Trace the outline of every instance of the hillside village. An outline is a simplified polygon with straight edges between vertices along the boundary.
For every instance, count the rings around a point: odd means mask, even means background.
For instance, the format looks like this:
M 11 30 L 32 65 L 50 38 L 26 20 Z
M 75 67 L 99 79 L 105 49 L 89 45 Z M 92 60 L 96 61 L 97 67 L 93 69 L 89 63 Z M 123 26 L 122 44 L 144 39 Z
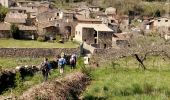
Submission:
M 170 20 L 169 16 L 158 17 L 149 17 L 145 16 L 141 17 L 137 16 L 133 16 L 133 20 L 130 15 L 118 15 L 117 13 L 118 9 L 111 7 L 104 9 L 98 6 L 89 5 L 85 3 L 78 3 L 72 6 L 72 8 L 68 9 L 52 8 L 50 2 L 46 1 L 18 1 L 14 2 L 6 0 L 1 0 L 2 6 L 8 7 L 9 10 L 4 19 L 4 22 L 0 22 L 0 38 L 12 38 L 11 31 L 11 25 L 16 25 L 19 29 L 19 34 L 20 39 L 30 39 L 35 40 L 39 38 L 44 38 L 48 40 L 56 39 L 56 36 L 60 36 L 61 40 L 66 41 L 70 39 L 80 42 L 84 42 L 93 47 L 98 48 L 109 48 L 123 46 L 128 46 L 129 33 L 134 33 L 134 32 L 139 34 L 143 32 L 151 32 L 158 31 L 164 37 L 167 39 L 169 38 L 170 26 Z M 136 21 L 139 25 L 133 25 L 132 21 Z
M 96 4 L 102 0 L 95 3 L 83 2 L 87 0 L 66 0 L 67 2 L 72 1 L 72 3 L 66 3 L 66 6 L 59 6 L 62 1 L 58 0 L 54 1 L 24 0 L 0 0 L 0 99 L 4 100 L 8 99 L 15 100 L 26 100 L 30 97 L 30 100 L 35 100 L 35 98 L 41 100 L 59 100 L 81 100 L 116 100 L 120 98 L 132 100 L 132 98 L 146 100 L 154 100 L 159 96 L 158 100 L 166 99 L 170 99 L 170 92 L 169 79 L 170 39 L 170 15 L 169 8 L 165 11 L 163 13 L 159 11 L 152 16 L 139 14 L 139 12 L 131 10 L 127 13 L 119 13 L 122 11 L 121 7 L 108 6 L 104 7 Z M 44 57 L 52 65 L 48 81 L 42 82 L 41 67 L 40 63 L 44 60 Z M 61 55 L 65 58 L 66 66 L 64 74 L 59 73 L 59 57 Z M 70 68 L 72 55 L 76 55 L 75 68 Z M 113 3 L 112 0 L 108 0 L 105 4 Z M 164 4 L 169 4 L 169 2 Z

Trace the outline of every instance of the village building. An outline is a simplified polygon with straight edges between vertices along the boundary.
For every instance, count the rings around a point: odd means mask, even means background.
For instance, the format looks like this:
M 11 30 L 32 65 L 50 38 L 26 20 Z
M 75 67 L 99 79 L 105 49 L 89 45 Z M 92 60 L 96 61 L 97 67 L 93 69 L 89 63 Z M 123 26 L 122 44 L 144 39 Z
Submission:
M 116 16 L 117 12 L 116 8 L 110 7 L 109 7 L 105 9 L 105 14 L 110 18 L 114 18 Z
M 112 40 L 113 30 L 112 30 L 109 28 L 104 24 L 86 24 L 80 23 L 76 26 L 75 30 L 76 30 L 75 36 L 75 40 L 81 42 L 86 42 L 87 44 L 92 46 L 96 48 L 108 48 L 112 47 Z
M 27 14 L 26 13 L 22 13 L 26 11 L 22 10 L 21 14 L 20 12 L 18 13 L 17 13 L 13 12 L 15 13 L 11 12 L 7 13 L 5 18 L 4 22 L 14 24 L 26 24 L 27 16 Z
M 83 17 L 84 18 L 90 18 L 91 17 L 90 14 L 91 13 L 89 9 L 87 8 L 81 8 L 83 9 L 78 9 L 74 10 L 77 12 L 75 13 Z
M 39 35 L 51 34 L 52 36 L 56 36 L 58 33 L 58 35 L 62 35 L 67 38 L 71 37 L 69 36 L 74 36 L 74 28 L 76 24 L 75 20 L 74 19 L 74 13 L 76 12 L 71 12 L 63 10 L 59 10 L 55 9 L 57 10 L 50 10 L 45 12 L 38 15 L 36 20 L 37 24 L 38 30 Z
M 150 18 L 143 20 L 141 27 L 141 29 L 142 29 L 147 33 L 152 32 L 150 31 L 155 31 L 159 33 L 160 35 L 166 39 L 169 39 L 170 29 L 170 18 L 168 17 L 160 17 L 158 18 Z
M 154 21 L 154 22 L 153 26 L 156 28 L 159 28 L 164 27 L 169 28 L 170 26 L 170 17 L 158 17 L 160 18 L 156 18 Z
M 38 36 L 37 32 L 37 28 L 34 26 L 33 26 L 19 25 L 18 26 L 20 33 L 21 34 L 19 34 L 21 39 L 32 39 L 33 40 L 37 38 Z
M 119 21 L 120 25 L 120 30 L 122 30 L 124 32 L 128 32 L 129 30 L 129 17 L 126 15 L 122 16 L 120 19 L 120 23 Z
M 17 26 L 19 29 L 19 35 L 21 39 L 36 39 L 38 37 L 37 30 L 35 26 L 29 26 L 21 25 L 17 25 Z M 12 38 L 12 35 L 10 31 L 11 27 L 11 24 L 7 23 L 0 23 L 0 38 Z
M 89 10 L 92 12 L 99 12 L 101 8 L 98 6 L 89 6 Z
M 11 2 L 12 4 L 11 0 L 0 0 L 0 4 L 3 6 L 8 8 L 9 6 L 10 8 Z
M 129 38 L 130 40 L 129 34 L 125 32 L 126 33 L 121 33 L 113 34 L 112 41 L 112 46 L 115 47 L 126 47 L 130 46 L 129 43 Z
M 10 38 L 12 36 L 8 33 L 10 33 L 10 24 L 6 23 L 0 23 L 0 38 Z
M 79 15 L 76 15 L 75 18 L 77 22 L 77 23 L 81 23 L 94 24 L 101 24 L 102 22 L 102 20 L 93 18 L 85 18 Z

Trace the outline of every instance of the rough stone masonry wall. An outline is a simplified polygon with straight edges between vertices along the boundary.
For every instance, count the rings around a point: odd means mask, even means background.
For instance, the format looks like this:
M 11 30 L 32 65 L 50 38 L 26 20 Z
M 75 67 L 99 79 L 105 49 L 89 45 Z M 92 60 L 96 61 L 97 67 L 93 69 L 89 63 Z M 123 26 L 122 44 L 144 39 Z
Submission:
M 0 48 L 0 57 L 46 57 L 60 55 L 63 51 L 65 54 L 69 54 L 67 55 L 75 53 L 79 53 L 80 49 L 78 48 L 49 48 L 51 49 L 45 48 Z

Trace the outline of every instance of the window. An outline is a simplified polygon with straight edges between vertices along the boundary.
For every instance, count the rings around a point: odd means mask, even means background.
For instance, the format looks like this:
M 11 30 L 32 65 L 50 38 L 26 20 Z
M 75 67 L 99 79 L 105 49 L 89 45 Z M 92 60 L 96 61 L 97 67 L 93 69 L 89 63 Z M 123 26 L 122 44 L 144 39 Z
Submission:
M 94 43 L 97 44 L 97 39 L 94 39 Z
M 57 16 L 59 16 L 59 13 L 57 13 Z
M 97 33 L 95 31 L 94 37 L 97 37 Z
M 60 27 L 61 26 L 57 23 L 56 22 L 56 27 Z
M 168 20 L 165 20 L 165 22 L 168 22 Z
M 158 20 L 159 23 L 161 20 Z
M 111 19 L 111 23 L 114 23 L 116 21 L 112 20 Z

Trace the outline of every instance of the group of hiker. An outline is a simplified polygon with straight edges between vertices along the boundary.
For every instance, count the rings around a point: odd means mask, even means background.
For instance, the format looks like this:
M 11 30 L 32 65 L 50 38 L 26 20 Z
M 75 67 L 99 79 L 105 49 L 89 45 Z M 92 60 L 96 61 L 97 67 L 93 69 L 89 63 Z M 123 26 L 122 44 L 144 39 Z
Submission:
M 55 62 L 57 63 L 60 74 L 63 74 L 64 72 L 64 68 L 67 63 L 69 63 L 72 70 L 73 69 L 76 67 L 77 58 L 76 54 L 72 54 L 69 60 L 69 62 L 67 62 L 65 58 L 65 54 L 64 53 L 60 53 L 62 54 L 55 57 Z M 47 80 L 49 75 L 52 68 L 52 66 L 48 59 L 49 58 L 44 58 L 44 60 L 41 65 L 41 69 L 42 73 L 43 76 L 45 81 Z

